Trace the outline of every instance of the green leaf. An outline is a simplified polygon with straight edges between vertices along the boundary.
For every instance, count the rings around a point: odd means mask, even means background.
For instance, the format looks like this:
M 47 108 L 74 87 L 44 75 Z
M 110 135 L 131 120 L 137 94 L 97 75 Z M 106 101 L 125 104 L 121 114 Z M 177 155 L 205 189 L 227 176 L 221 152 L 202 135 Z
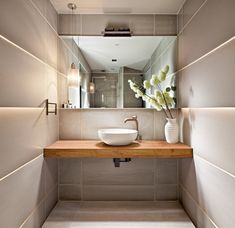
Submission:
M 176 91 L 176 86 L 171 86 L 172 91 Z

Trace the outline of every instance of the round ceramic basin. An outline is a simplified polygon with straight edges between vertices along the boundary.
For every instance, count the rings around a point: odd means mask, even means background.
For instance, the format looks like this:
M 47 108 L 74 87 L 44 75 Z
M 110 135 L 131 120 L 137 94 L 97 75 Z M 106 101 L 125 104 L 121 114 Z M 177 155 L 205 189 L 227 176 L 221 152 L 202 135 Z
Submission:
M 136 138 L 138 133 L 137 130 L 129 129 L 117 129 L 113 128 L 115 129 L 102 129 L 98 130 L 98 135 L 101 140 L 106 144 L 116 146 L 127 145 L 133 142 Z

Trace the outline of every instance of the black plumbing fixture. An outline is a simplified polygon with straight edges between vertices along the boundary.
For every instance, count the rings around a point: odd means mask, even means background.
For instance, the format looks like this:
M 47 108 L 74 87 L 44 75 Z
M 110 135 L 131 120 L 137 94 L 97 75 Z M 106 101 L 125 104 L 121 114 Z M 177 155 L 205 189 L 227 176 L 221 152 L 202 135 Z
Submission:
M 131 158 L 113 158 L 114 166 L 116 167 L 120 167 L 120 163 L 123 162 L 130 162 L 131 160 Z

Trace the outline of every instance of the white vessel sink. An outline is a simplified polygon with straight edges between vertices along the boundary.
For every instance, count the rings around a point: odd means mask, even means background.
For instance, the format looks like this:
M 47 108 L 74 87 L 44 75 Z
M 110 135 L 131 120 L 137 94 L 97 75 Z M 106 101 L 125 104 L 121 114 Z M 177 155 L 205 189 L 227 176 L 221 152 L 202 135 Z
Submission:
M 98 130 L 98 135 L 101 140 L 106 144 L 116 146 L 127 145 L 133 142 L 136 138 L 138 133 L 137 130 L 129 129 L 117 129 L 113 128 L 115 129 L 102 129 Z

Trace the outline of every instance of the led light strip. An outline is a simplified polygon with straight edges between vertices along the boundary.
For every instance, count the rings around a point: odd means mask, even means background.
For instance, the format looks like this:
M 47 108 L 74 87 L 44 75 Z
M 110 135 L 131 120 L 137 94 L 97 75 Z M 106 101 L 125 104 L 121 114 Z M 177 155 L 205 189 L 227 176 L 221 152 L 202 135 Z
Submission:
M 215 227 L 215 228 L 219 228 L 215 223 L 209 216 L 206 211 L 202 208 L 201 207 L 198 203 L 193 197 L 191 194 L 192 193 L 189 193 L 185 187 L 180 183 L 179 185 L 182 189 L 197 206 L 203 213 L 208 219 Z
M 8 177 L 12 175 L 21 169 L 25 167 L 29 164 L 41 157 L 43 157 L 43 154 L 40 154 L 40 155 L 31 160 L 23 165 L 19 167 L 5 176 L 1 178 L 0 177 L 0 182 L 7 178 Z
M 225 46 L 231 42 L 235 40 L 235 36 L 234 36 L 228 40 L 215 48 L 210 51 L 199 58 L 192 62 L 186 66 L 177 71 L 176 73 L 178 73 L 184 70 L 189 67 L 205 58 L 215 52 L 221 48 Z

